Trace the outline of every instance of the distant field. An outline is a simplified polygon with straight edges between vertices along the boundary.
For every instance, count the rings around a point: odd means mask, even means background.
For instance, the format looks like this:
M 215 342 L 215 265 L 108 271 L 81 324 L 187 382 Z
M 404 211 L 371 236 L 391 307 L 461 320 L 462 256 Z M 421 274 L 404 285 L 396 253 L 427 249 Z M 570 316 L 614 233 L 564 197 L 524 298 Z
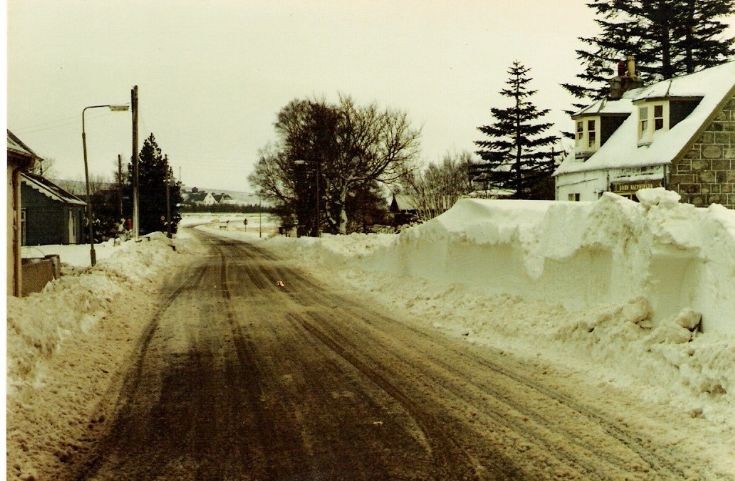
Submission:
M 244 230 L 248 232 L 257 232 L 260 226 L 265 231 L 271 232 L 276 231 L 280 224 L 279 218 L 270 214 L 244 213 L 182 213 L 181 226 L 187 226 L 204 223 L 226 223 L 228 228 L 232 230 Z M 247 219 L 247 228 L 244 223 L 244 219 Z

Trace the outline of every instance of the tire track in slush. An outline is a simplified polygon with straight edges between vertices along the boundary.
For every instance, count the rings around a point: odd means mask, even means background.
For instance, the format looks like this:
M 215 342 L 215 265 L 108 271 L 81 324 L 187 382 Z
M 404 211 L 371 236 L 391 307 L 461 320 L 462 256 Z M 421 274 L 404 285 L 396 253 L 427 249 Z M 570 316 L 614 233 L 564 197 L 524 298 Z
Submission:
M 226 318 L 233 336 L 233 340 L 238 358 L 240 368 L 249 368 L 248 377 L 251 384 L 244 390 L 248 401 L 249 407 L 254 411 L 256 427 L 264 457 L 267 451 L 278 445 L 279 432 L 275 428 L 273 421 L 274 413 L 264 410 L 262 397 L 265 390 L 263 384 L 264 375 L 256 354 L 256 349 L 251 339 L 245 334 L 236 317 L 233 307 L 233 298 L 228 277 L 228 265 L 227 258 L 223 250 L 217 246 L 220 257 L 222 295 L 225 302 Z M 290 436 L 286 443 L 290 447 L 288 456 L 280 456 L 277 463 L 264 459 L 266 475 L 265 480 L 279 481 L 289 479 L 290 475 L 299 471 L 299 466 L 304 466 L 308 464 L 301 440 L 293 435 L 299 431 L 291 425 L 288 431 Z M 281 422 L 289 418 L 286 416 L 280 416 Z
M 141 381 L 144 363 L 151 342 L 159 326 L 161 318 L 175 301 L 184 291 L 192 289 L 201 281 L 206 271 L 206 266 L 202 265 L 196 267 L 197 273 L 193 276 L 184 276 L 179 286 L 167 295 L 147 325 L 135 347 L 133 357 L 132 368 L 125 376 L 113 409 L 113 423 L 110 427 L 97 447 L 73 469 L 75 473 L 72 478 L 78 481 L 85 481 L 95 476 L 101 468 L 106 453 L 110 448 L 109 434 L 119 427 L 122 419 L 126 419 L 130 414 L 131 397 L 135 392 Z M 97 419 L 102 415 L 98 410 L 92 418 Z
M 307 331 L 393 398 L 413 417 L 422 431 L 438 472 L 435 479 L 480 480 L 481 476 L 477 469 L 480 464 L 478 460 L 474 458 L 440 427 L 433 415 L 424 411 L 421 406 L 377 371 L 366 364 L 333 340 L 304 318 L 293 314 L 288 314 L 289 318 L 300 325 Z M 511 476 L 501 479 L 516 479 Z M 508 470 L 513 472 L 514 468 Z

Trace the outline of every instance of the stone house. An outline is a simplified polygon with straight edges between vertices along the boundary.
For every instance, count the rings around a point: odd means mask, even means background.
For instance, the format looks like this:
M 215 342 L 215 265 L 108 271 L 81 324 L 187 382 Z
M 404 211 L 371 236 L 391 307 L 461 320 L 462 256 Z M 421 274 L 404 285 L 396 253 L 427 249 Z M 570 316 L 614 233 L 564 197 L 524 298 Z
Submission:
M 556 200 L 595 200 L 605 192 L 612 192 L 632 198 L 640 188 L 663 187 L 678 192 L 684 201 L 701 207 L 716 203 L 735 209 L 735 62 L 730 62 L 688 75 L 666 80 L 647 86 L 641 86 L 632 63 L 612 81 L 610 95 L 593 103 L 572 116 L 575 122 L 575 148 L 555 172 Z

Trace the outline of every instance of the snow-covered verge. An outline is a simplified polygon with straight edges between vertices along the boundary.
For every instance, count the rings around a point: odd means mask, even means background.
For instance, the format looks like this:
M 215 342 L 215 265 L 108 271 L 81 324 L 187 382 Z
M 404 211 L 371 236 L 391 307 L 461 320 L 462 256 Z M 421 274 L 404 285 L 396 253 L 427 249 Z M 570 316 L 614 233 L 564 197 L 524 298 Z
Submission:
M 21 249 L 21 254 L 23 258 L 43 257 L 47 255 L 59 255 L 61 263 L 76 267 L 88 267 L 90 264 L 90 248 L 89 244 L 71 244 L 69 245 L 53 245 L 23 246 Z M 96 260 L 100 261 L 109 258 L 118 252 L 120 245 L 115 243 L 112 239 L 95 245 Z
M 641 204 L 607 194 L 595 203 L 462 200 L 443 216 L 395 235 L 324 236 L 320 239 L 274 237 L 258 244 L 296 262 L 325 281 L 365 293 L 373 301 L 475 343 L 485 344 L 536 362 L 541 359 L 576 372 L 584 382 L 618 387 L 647 403 L 653 402 L 680 414 L 694 441 L 706 446 L 715 472 L 735 475 L 735 294 L 735 212 L 714 205 L 705 210 L 678 203 L 678 195 L 658 189 L 640 192 Z M 257 242 L 252 234 L 215 232 L 226 236 Z
M 94 268 L 78 269 L 47 285 L 43 291 L 24 298 L 7 297 L 7 421 L 7 469 L 8 479 L 51 479 L 49 474 L 61 463 L 65 463 L 79 450 L 84 448 L 79 440 L 104 424 L 105 415 L 91 419 L 102 399 L 116 381 L 113 377 L 130 353 L 145 324 L 157 307 L 155 291 L 165 277 L 186 259 L 187 240 L 177 241 L 177 252 L 171 248 L 171 241 L 161 234 L 153 234 L 150 241 L 130 241 L 114 248 L 114 254 L 100 261 Z

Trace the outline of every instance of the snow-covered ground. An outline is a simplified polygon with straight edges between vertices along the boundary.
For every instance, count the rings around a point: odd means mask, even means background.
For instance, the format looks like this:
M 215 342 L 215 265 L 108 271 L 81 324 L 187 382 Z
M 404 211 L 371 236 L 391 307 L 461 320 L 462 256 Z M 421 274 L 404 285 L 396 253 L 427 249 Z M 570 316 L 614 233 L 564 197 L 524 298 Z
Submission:
M 97 266 L 89 269 L 88 246 L 41 246 L 44 253 L 61 253 L 62 262 L 81 267 L 63 269 L 61 278 L 48 284 L 43 291 L 24 298 L 7 297 L 7 422 L 8 476 L 17 479 L 51 479 L 44 474 L 48 468 L 66 460 L 81 447 L 75 442 L 104 423 L 104 417 L 88 422 L 103 397 L 114 390 L 115 374 L 130 354 L 143 329 L 157 308 L 156 290 L 170 272 L 191 259 L 190 252 L 198 246 L 188 244 L 184 233 L 173 251 L 170 239 L 158 233 L 150 236 L 152 240 L 139 242 L 130 241 L 118 246 L 102 246 Z
M 323 281 L 339 285 L 389 309 L 468 341 L 511 353 L 535 366 L 551 365 L 572 373 L 584 384 L 612 386 L 680 416 L 682 427 L 666 441 L 705 448 L 713 465 L 706 472 L 735 476 L 735 271 L 735 213 L 714 205 L 706 210 L 678 204 L 675 194 L 644 191 L 640 205 L 610 194 L 592 203 L 463 200 L 441 217 L 398 234 L 326 236 L 319 239 L 275 237 L 276 221 L 262 217 L 268 234 L 259 237 L 257 214 L 244 225 L 242 215 L 187 215 L 183 223 L 224 236 L 255 243 L 293 261 Z M 98 247 L 99 264 L 94 268 L 77 268 L 27 299 L 8 298 L 8 450 L 13 453 L 9 470 L 21 478 L 38 474 L 79 447 L 63 444 L 90 431 L 89 414 L 115 381 L 112 374 L 129 354 L 146 321 L 156 310 L 153 293 L 163 280 L 201 248 L 184 228 L 177 237 L 175 253 L 166 238 L 156 234 L 151 241 Z M 64 263 L 85 267 L 88 260 L 88 246 L 41 246 L 43 254 L 60 253 Z
M 184 213 L 179 227 L 186 227 L 208 223 L 226 226 L 230 230 L 258 233 L 261 228 L 263 235 L 271 235 L 277 232 L 278 218 L 269 214 L 257 214 L 229 213 Z M 90 267 L 90 244 L 76 244 L 74 245 L 54 245 L 22 246 L 21 253 L 23 258 L 43 257 L 54 254 L 59 255 L 62 263 L 77 267 Z M 119 253 L 121 246 L 111 239 L 95 245 L 96 259 L 101 261 Z M 249 220 L 246 226 L 242 220 Z
M 690 423 L 692 441 L 708 447 L 715 470 L 735 476 L 735 235 L 735 212 L 714 205 L 705 210 L 679 204 L 677 194 L 656 189 L 640 193 L 641 204 L 608 194 L 595 203 L 462 200 L 441 217 L 396 235 L 325 236 L 319 239 L 274 237 L 263 241 L 249 233 L 202 228 L 227 237 L 256 242 L 297 263 L 319 278 L 363 293 L 376 302 L 471 342 L 484 344 L 535 362 L 546 362 L 569 369 L 587 383 L 616 386 L 646 402 L 680 414 L 684 423 Z

